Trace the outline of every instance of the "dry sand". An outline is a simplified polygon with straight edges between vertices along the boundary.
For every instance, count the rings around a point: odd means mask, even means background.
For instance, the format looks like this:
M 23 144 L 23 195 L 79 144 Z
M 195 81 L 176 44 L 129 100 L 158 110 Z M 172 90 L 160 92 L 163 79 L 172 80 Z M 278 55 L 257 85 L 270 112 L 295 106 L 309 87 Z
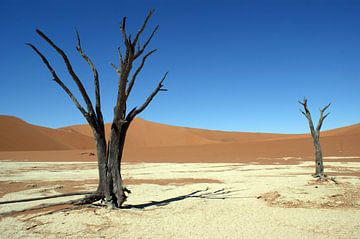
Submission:
M 47 215 L 48 211 L 35 211 L 31 213 L 22 213 L 4 217 L 0 222 L 1 238 L 170 238 L 347 238 L 360 238 L 360 179 L 356 174 L 360 169 L 360 162 L 327 162 L 328 175 L 336 175 L 337 184 L 331 181 L 321 184 L 314 182 L 310 175 L 313 170 L 313 162 L 304 162 L 297 165 L 270 165 L 207 163 L 140 163 L 124 164 L 123 174 L 127 180 L 128 186 L 133 192 L 126 203 L 127 209 L 115 210 L 96 208 L 59 212 Z M 1 173 L 0 177 L 2 196 L 1 201 L 45 195 L 53 195 L 60 192 L 90 190 L 96 188 L 97 171 L 95 163 L 67 162 L 22 162 L 0 161 Z M 23 209 L 40 203 L 40 201 L 14 204 L 1 205 L 0 213 Z M 64 197 L 45 201 L 63 201 Z M 18 188 L 15 193 L 8 188 Z

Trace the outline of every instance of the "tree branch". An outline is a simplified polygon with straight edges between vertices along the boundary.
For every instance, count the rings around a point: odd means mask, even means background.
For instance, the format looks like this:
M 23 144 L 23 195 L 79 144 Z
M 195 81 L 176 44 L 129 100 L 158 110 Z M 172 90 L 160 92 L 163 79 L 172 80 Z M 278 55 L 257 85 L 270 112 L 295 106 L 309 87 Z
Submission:
M 82 107 L 76 98 L 69 89 L 60 79 L 57 75 L 55 71 L 52 67 L 49 62 L 46 58 L 33 44 L 29 43 L 26 44 L 29 46 L 39 55 L 43 62 L 45 64 L 52 75 L 53 76 L 53 80 L 66 92 L 71 99 L 75 105 L 83 115 L 87 120 L 89 116 L 85 109 Z
M 156 96 L 159 91 L 167 91 L 167 90 L 162 88 L 163 86 L 163 82 L 166 78 L 168 73 L 167 71 L 161 80 L 158 85 L 155 89 L 150 95 L 144 103 L 138 108 L 132 111 L 130 117 L 132 120 L 137 115 L 143 111 L 151 102 L 155 96 Z
M 124 62 L 120 47 L 118 47 L 118 53 L 120 65 L 120 70 L 123 71 L 124 69 Z
M 122 24 L 121 22 L 120 30 L 122 34 L 125 46 L 127 47 L 131 45 L 127 36 L 125 28 L 126 28 L 126 17 L 123 17 Z
M 330 107 L 331 103 L 329 103 L 329 104 L 324 107 L 324 108 L 319 111 L 324 112 Z
M 119 75 L 120 78 L 121 76 L 121 71 L 120 70 L 114 63 L 110 62 L 110 64 L 118 75 Z
M 328 113 L 324 115 L 325 111 L 330 107 L 331 103 L 329 103 L 329 104 L 324 107 L 325 108 L 320 109 L 320 115 L 318 123 L 316 129 L 318 133 L 319 133 L 322 126 L 324 119 L 331 113 Z
M 142 26 L 139 30 L 134 39 L 133 43 L 132 43 L 134 47 L 135 47 L 139 38 L 139 37 L 142 33 L 146 27 L 148 21 L 153 14 L 154 12 L 154 10 L 150 10 L 148 13 L 148 14 Z
M 303 110 L 299 109 L 300 112 L 305 116 L 306 116 L 305 112 Z
M 144 51 L 147 46 L 150 42 L 152 38 L 158 29 L 159 27 L 159 25 L 157 25 L 151 34 L 148 38 L 147 40 L 141 49 L 136 52 L 134 56 L 134 59 L 138 58 Z
M 297 101 L 303 106 L 304 110 L 305 111 L 301 111 L 305 116 L 307 118 L 308 122 L 312 137 L 315 139 L 317 136 L 317 132 L 316 134 L 315 130 L 311 116 L 310 112 L 307 107 L 307 100 L 305 97 L 301 103 L 301 101 Z
M 81 45 L 80 37 L 78 31 L 76 31 L 77 42 L 77 46 L 76 48 L 86 62 L 87 62 L 91 69 L 93 73 L 94 83 L 95 89 L 96 107 L 96 111 L 97 119 L 101 122 L 99 123 L 103 124 L 103 118 L 101 110 L 101 106 L 100 93 L 99 79 L 98 72 L 95 66 L 91 60 L 83 51 Z
M 156 51 L 158 50 L 156 49 L 155 49 L 151 51 L 145 55 L 142 59 L 142 61 L 138 68 L 137 68 L 130 81 L 126 92 L 126 98 L 128 98 L 128 96 L 129 96 L 135 82 L 137 76 L 140 72 L 144 65 L 146 60 L 150 55 Z
M 93 116 L 94 112 L 92 104 L 90 99 L 83 85 L 78 77 L 74 71 L 70 62 L 67 56 L 62 49 L 61 49 L 49 38 L 42 32 L 38 29 L 36 29 L 36 33 L 42 38 L 51 46 L 54 48 L 63 59 L 70 75 L 71 75 L 79 90 L 87 106 L 88 112 Z

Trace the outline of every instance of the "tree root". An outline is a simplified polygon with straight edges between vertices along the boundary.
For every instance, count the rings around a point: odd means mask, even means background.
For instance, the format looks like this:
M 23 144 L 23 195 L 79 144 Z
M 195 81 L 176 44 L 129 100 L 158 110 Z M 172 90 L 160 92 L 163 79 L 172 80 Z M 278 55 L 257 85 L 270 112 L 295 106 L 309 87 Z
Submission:
M 131 192 L 125 185 L 123 188 L 123 191 L 129 194 L 131 194 Z
M 339 183 L 336 179 L 335 177 L 329 177 L 328 175 L 324 174 L 316 174 L 312 175 L 312 176 L 318 180 L 316 181 L 331 181 L 335 183 L 335 184 L 339 184 Z
M 319 180 L 323 180 L 328 178 L 329 177 L 325 174 L 313 174 L 312 177 L 317 178 Z
M 83 198 L 78 200 L 78 202 L 73 203 L 76 205 L 92 204 L 91 203 L 104 199 L 103 198 L 105 197 L 100 193 L 94 192 L 96 193 L 92 193 L 92 194 L 87 196 Z

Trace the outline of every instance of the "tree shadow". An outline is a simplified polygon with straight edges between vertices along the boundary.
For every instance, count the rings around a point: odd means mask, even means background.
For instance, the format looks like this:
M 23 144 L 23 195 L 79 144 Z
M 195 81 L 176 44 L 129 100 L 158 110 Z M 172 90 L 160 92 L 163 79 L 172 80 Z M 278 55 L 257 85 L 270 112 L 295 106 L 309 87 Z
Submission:
M 231 193 L 236 192 L 234 191 L 236 190 L 231 190 L 223 188 L 218 190 L 213 191 L 209 191 L 209 188 L 207 188 L 203 190 L 197 190 L 192 192 L 188 194 L 178 196 L 166 199 L 159 201 L 152 201 L 147 203 L 132 205 L 125 205 L 121 208 L 126 209 L 145 209 L 149 207 L 155 206 L 158 207 L 165 206 L 171 203 L 184 200 L 190 198 L 196 198 L 224 200 L 230 198 L 241 198 L 239 197 L 232 197 Z M 235 191 L 240 191 L 239 189 Z M 248 198 L 246 197 L 241 197 L 244 198 Z

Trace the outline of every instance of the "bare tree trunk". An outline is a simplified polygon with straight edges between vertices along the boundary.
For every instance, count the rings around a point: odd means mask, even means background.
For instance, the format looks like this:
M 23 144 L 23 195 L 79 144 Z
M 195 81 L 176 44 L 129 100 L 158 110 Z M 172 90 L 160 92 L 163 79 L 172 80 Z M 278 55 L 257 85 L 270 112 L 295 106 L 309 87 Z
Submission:
M 116 207 L 120 207 L 126 199 L 122 183 L 120 168 L 120 144 L 122 143 L 120 140 L 121 129 L 119 129 L 114 123 L 112 126 L 109 142 L 108 161 L 108 172 L 107 177 L 111 191 L 111 198 L 106 200 L 112 203 Z
M 324 174 L 324 170 L 322 152 L 320 142 L 320 132 L 323 122 L 323 120 L 330 114 L 328 113 L 324 115 L 325 110 L 331 105 L 329 104 L 320 110 L 320 116 L 316 129 L 315 129 L 311 116 L 310 112 L 307 107 L 307 100 L 306 98 L 301 102 L 300 100 L 299 103 L 303 106 L 304 110 L 300 110 L 305 117 L 307 118 L 310 130 L 311 135 L 313 139 L 313 141 L 315 152 L 315 174 L 312 176 L 322 178 L 327 176 Z
M 315 147 L 315 158 L 316 168 L 315 175 L 313 176 L 319 177 L 317 176 L 321 177 L 324 176 L 324 171 L 323 160 L 321 146 L 319 141 L 318 139 L 315 143 L 314 141 Z
M 109 196 L 109 188 L 107 184 L 107 156 L 107 151 L 105 137 L 99 136 L 96 138 L 97 156 L 98 163 L 99 181 L 97 191 L 98 194 L 105 196 L 103 197 Z
M 147 107 L 159 91 L 166 91 L 163 87 L 163 82 L 168 74 L 166 73 L 157 86 L 141 106 L 133 108 L 130 112 L 126 113 L 127 105 L 127 101 L 137 77 L 144 65 L 147 58 L 157 50 L 155 49 L 150 51 L 143 56 L 145 50 L 158 28 L 158 25 L 142 45 L 138 39 L 146 27 L 148 21 L 153 14 L 153 11 L 149 11 L 147 17 L 132 41 L 130 34 L 128 37 L 125 29 L 126 18 L 124 17 L 120 28 L 125 48 L 125 54 L 118 48 L 119 59 L 120 63 L 118 67 L 112 64 L 119 77 L 118 86 L 118 93 L 116 103 L 114 110 L 114 116 L 108 143 L 106 142 L 103 118 L 101 110 L 99 80 L 97 71 L 93 63 L 90 59 L 83 51 L 81 47 L 80 38 L 77 32 L 77 50 L 90 67 L 93 73 L 95 89 L 95 97 L 96 101 L 95 110 L 91 101 L 81 81 L 74 71 L 70 62 L 66 54 L 52 40 L 39 30 L 37 28 L 36 33 L 48 43 L 63 59 L 69 73 L 77 86 L 86 105 L 86 109 L 82 106 L 67 86 L 63 82 L 52 67 L 46 57 L 32 44 L 28 44 L 40 57 L 52 75 L 53 79 L 68 95 L 87 121 L 91 128 L 96 142 L 99 177 L 99 182 L 97 190 L 95 194 L 86 197 L 78 203 L 90 203 L 97 200 L 105 199 L 110 207 L 121 207 L 127 198 L 126 193 L 130 193 L 123 183 L 121 175 L 121 164 L 126 135 L 129 126 L 133 119 Z M 134 61 L 142 55 L 142 59 L 132 75 L 131 74 Z

